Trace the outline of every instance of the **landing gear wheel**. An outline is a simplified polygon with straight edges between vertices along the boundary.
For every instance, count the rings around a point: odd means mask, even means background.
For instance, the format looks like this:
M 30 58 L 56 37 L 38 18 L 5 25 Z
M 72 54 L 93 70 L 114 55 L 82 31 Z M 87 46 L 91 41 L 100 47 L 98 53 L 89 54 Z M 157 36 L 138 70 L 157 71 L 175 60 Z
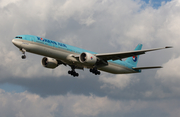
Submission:
M 68 71 L 68 74 L 72 75 L 74 77 L 78 77 L 79 76 L 78 72 L 77 74 L 73 68 L 72 71 Z
M 68 74 L 71 74 L 71 71 L 68 71 Z
M 22 55 L 21 59 L 22 57 L 22 59 L 26 59 L 26 55 Z
M 80 75 L 78 73 L 74 73 L 76 74 L 74 75 L 78 77 Z
M 68 74 L 70 74 L 75 77 L 78 77 L 80 75 L 77 73 L 72 71 L 68 71 Z
M 76 77 L 77 76 L 78 78 L 79 74 L 75 72 L 71 74 L 72 76 Z
M 100 71 L 97 71 L 97 75 L 100 75 Z
M 92 68 L 94 69 L 90 69 L 89 71 L 96 75 L 100 75 L 101 74 L 100 71 L 96 70 L 98 69 Z

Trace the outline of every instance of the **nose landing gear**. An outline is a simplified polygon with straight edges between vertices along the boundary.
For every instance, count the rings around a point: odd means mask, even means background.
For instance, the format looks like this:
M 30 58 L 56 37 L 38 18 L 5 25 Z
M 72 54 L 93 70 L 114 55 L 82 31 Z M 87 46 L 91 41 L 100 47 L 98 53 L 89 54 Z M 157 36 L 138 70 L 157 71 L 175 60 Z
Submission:
M 22 57 L 20 58 L 25 59 L 26 59 L 26 55 L 25 54 L 26 50 L 24 49 L 20 49 L 20 50 L 22 53 Z
M 21 59 L 22 57 L 22 59 L 26 59 L 26 55 L 22 55 Z

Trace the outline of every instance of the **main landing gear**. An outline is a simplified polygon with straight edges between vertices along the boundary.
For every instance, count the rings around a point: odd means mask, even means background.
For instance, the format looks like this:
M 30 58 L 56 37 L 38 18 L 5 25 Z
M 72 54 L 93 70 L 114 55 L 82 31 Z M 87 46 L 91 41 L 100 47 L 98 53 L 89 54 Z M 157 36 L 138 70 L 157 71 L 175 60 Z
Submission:
M 96 75 L 100 75 L 101 74 L 100 71 L 99 71 L 95 68 L 91 69 L 90 68 L 90 72 L 91 72 Z
M 73 69 L 70 71 L 68 71 L 68 75 L 69 74 L 75 77 L 78 77 L 79 75 L 77 72 L 76 74 L 75 67 L 70 67 Z
M 20 49 L 20 50 L 22 53 L 22 57 L 20 58 L 25 59 L 26 59 L 26 55 L 25 54 L 26 50 L 24 49 Z

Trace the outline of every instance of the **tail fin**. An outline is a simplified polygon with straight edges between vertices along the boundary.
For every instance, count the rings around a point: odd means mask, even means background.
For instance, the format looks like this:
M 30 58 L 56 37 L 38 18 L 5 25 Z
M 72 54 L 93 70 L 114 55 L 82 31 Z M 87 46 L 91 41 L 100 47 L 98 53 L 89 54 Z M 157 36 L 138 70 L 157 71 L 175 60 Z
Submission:
M 125 62 L 126 62 L 134 66 L 135 67 L 136 67 L 138 62 L 139 56 L 139 55 L 135 56 L 134 56 L 127 58 Z M 142 44 L 138 44 L 136 48 L 134 49 L 137 50 L 141 50 L 142 48 Z

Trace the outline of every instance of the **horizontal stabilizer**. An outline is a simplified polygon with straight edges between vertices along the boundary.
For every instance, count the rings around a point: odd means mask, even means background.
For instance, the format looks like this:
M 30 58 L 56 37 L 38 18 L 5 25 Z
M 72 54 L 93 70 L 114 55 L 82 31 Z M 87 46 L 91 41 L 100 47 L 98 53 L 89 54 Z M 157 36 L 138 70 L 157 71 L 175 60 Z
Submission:
M 162 66 L 154 66 L 150 67 L 133 67 L 134 70 L 138 70 L 147 69 L 151 69 L 162 68 Z

